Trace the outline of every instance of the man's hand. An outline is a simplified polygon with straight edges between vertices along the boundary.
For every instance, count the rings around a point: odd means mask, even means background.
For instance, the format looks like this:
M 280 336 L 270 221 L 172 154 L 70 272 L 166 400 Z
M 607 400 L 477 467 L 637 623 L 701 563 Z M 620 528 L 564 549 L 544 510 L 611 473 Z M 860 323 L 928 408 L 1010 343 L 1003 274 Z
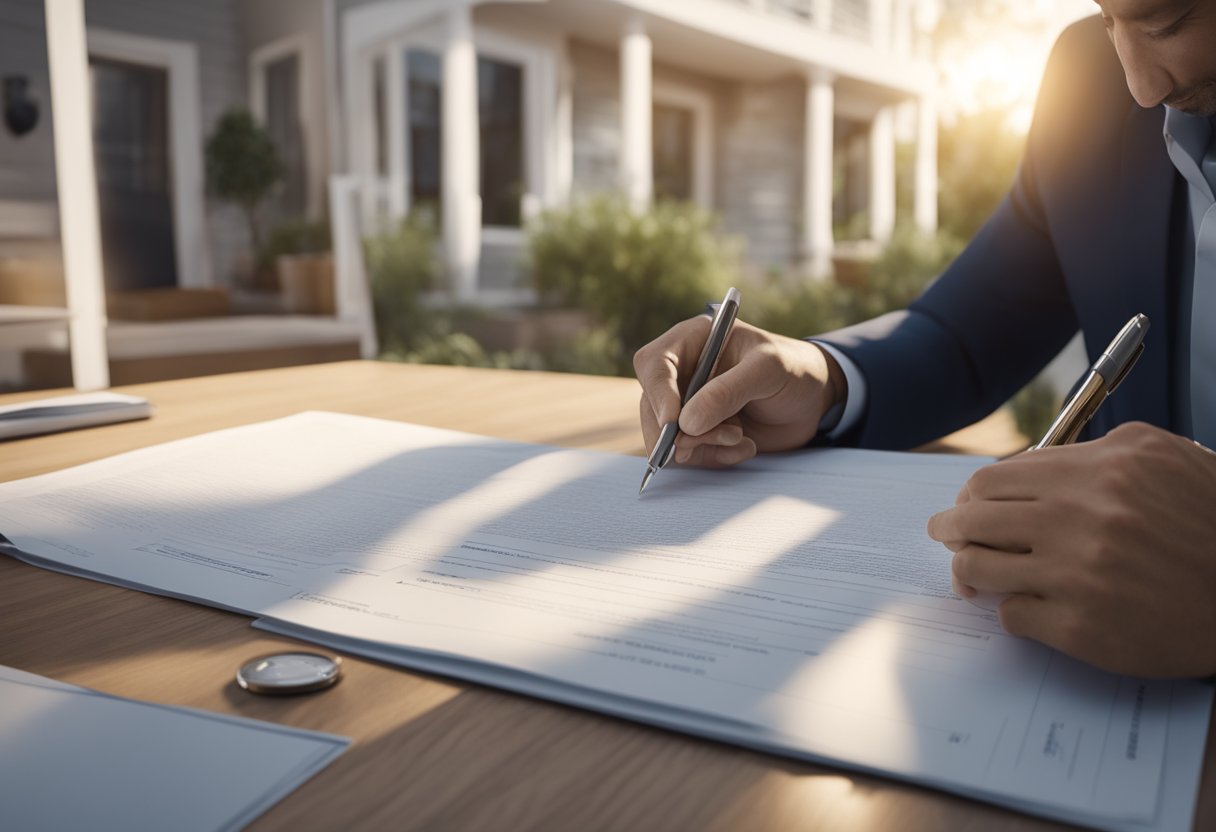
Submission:
M 1184 438 L 1141 423 L 1123 425 L 1097 441 L 1026 452 L 976 471 L 960 492 L 956 506 L 929 519 L 928 534 L 954 551 L 953 570 L 956 593 L 969 598 L 978 590 L 1011 594 L 999 607 L 1000 624 L 1011 634 L 1033 638 L 1106 670 L 1139 676 L 1198 677 L 1216 674 L 1216 454 Z
M 791 450 L 805 445 L 814 435 L 821 417 L 844 393 L 843 374 L 836 362 L 811 343 L 780 336 L 737 321 L 724 345 L 715 374 L 681 410 L 681 393 L 692 373 L 710 328 L 710 319 L 704 315 L 678 324 L 635 354 L 634 367 L 643 390 L 640 406 L 641 423 L 647 449 L 653 448 L 662 425 L 678 418 L 681 432 L 672 457 L 677 462 L 720 468 L 740 463 L 763 451 Z

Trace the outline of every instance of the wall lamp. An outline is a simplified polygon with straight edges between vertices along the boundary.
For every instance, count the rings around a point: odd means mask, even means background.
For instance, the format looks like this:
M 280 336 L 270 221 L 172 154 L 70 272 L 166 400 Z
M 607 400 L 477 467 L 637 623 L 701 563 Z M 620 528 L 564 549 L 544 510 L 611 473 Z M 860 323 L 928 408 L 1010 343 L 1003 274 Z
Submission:
M 12 134 L 19 137 L 29 133 L 37 124 L 39 113 L 38 103 L 29 96 L 29 78 L 22 75 L 11 75 L 3 77 L 3 102 L 5 123 Z

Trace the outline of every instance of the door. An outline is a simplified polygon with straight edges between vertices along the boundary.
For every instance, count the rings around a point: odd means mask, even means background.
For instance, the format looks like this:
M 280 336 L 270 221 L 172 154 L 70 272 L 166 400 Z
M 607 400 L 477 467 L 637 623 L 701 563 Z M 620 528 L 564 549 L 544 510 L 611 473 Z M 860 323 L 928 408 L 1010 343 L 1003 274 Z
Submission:
M 105 284 L 108 292 L 177 286 L 178 282 L 174 233 L 168 97 L 169 78 L 167 69 L 97 57 L 90 57 L 95 162 L 98 192 Z

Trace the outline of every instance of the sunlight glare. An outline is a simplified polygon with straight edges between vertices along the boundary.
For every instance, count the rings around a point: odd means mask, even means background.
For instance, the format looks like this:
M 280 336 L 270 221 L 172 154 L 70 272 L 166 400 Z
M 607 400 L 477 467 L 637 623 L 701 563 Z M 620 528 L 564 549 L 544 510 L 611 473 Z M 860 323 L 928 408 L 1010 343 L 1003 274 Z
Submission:
M 869 617 L 833 642 L 813 661 L 804 663 L 782 688 L 784 695 L 771 699 L 774 722 L 794 736 L 814 736 L 826 743 L 839 742 L 842 748 L 868 742 L 880 743 L 892 759 L 915 763 L 917 752 L 917 725 L 902 721 L 909 713 L 900 677 L 900 651 L 904 645 L 900 626 L 887 617 Z M 886 716 L 881 721 L 875 717 L 878 713 Z
M 1054 41 L 1066 26 L 1079 19 L 1094 14 L 1097 7 L 1089 0 L 1040 0 L 1032 3 L 1007 6 L 999 16 L 985 17 L 979 15 L 954 22 L 959 34 L 941 46 L 938 57 L 944 118 L 949 123 L 961 115 L 990 111 L 1005 111 L 1007 127 L 1022 134 L 1029 129 L 1035 100 L 1046 62 Z

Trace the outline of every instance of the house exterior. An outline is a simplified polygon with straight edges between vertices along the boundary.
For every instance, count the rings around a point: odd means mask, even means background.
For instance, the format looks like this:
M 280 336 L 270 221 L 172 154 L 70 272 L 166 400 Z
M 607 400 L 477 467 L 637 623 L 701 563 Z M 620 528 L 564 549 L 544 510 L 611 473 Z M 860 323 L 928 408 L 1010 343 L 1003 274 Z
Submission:
M 305 73 L 328 94 L 304 103 L 312 205 L 320 205 L 326 175 L 345 175 L 360 190 L 363 227 L 379 218 L 398 219 L 420 204 L 440 211 L 444 256 L 454 296 L 469 303 L 526 303 L 531 297 L 518 267 L 524 223 L 531 214 L 595 192 L 622 191 L 638 209 L 656 198 L 690 199 L 721 215 L 726 230 L 745 239 L 747 260 L 761 268 L 797 266 L 816 276 L 830 272 L 834 222 L 864 211 L 870 238 L 883 242 L 894 229 L 896 121 L 915 138 L 915 221 L 924 231 L 936 228 L 936 145 L 935 74 L 928 57 L 928 33 L 935 23 L 936 4 L 930 0 L 416 0 L 314 0 L 309 25 L 291 21 L 308 6 L 276 0 L 248 0 L 242 5 L 247 46 L 254 56 L 294 48 Z M 256 56 L 250 60 L 251 90 L 260 86 Z
M 895 225 L 895 148 L 898 129 L 915 139 L 915 222 L 926 231 L 936 227 L 935 73 L 928 59 L 928 34 L 935 22 L 936 0 L 207 0 L 83 0 L 84 90 L 52 93 L 52 65 L 73 64 L 73 35 L 45 22 L 78 8 L 79 0 L 0 0 L 0 75 L 20 77 L 42 107 L 41 123 L 21 138 L 0 129 L 0 254 L 62 235 L 69 289 L 87 267 L 73 269 L 69 227 L 90 226 L 78 179 L 62 188 L 65 168 L 96 180 L 106 287 L 110 289 L 229 286 L 251 253 L 240 212 L 205 193 L 203 146 L 223 111 L 246 106 L 265 124 L 286 162 L 286 179 L 267 209 L 272 218 L 307 217 L 332 221 L 339 270 L 338 315 L 361 315 L 360 236 L 423 207 L 438 213 L 449 294 L 462 303 L 525 305 L 533 298 L 519 264 L 527 218 L 589 193 L 620 191 L 638 210 L 661 198 L 690 199 L 719 214 L 727 231 L 743 238 L 749 263 L 822 275 L 831 270 L 834 222 L 863 211 L 871 239 L 884 241 Z M 89 107 L 93 117 L 56 136 L 52 122 Z M 82 133 L 93 134 L 73 167 L 62 162 Z M 89 312 L 71 316 L 105 327 L 95 290 Z

